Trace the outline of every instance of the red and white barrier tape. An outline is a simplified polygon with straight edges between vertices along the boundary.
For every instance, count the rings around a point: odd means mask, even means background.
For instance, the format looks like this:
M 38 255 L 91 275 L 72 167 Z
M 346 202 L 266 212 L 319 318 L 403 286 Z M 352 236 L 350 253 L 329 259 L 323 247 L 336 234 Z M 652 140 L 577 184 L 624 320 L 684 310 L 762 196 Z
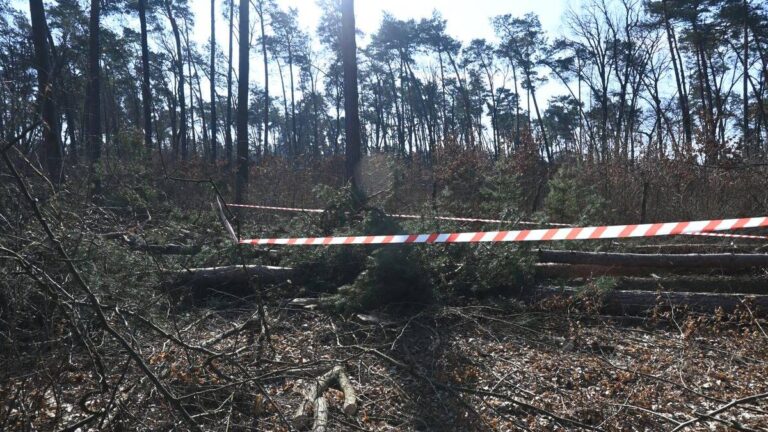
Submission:
M 572 227 L 574 225 L 559 223 L 543 223 L 527 221 L 507 221 L 496 219 L 470 218 L 446 216 L 426 216 L 403 214 L 388 214 L 390 217 L 406 219 L 423 219 L 421 218 L 451 221 L 489 223 L 514 223 L 526 225 L 544 225 L 568 227 Z M 292 212 L 323 213 L 324 209 L 313 209 L 269 206 L 242 204 L 228 204 L 228 206 L 233 207 Z
M 422 234 L 370 236 L 337 236 L 306 238 L 277 238 L 241 239 L 239 244 L 264 245 L 328 245 L 351 244 L 400 244 L 423 243 L 514 242 L 630 238 L 662 236 L 735 230 L 745 228 L 768 227 L 768 216 L 747 218 L 661 223 L 649 224 L 540 229 L 526 230 Z
M 313 209 L 295 208 L 287 207 L 265 206 L 260 205 L 238 204 L 226 204 L 230 207 L 249 208 L 253 209 L 272 210 L 279 211 L 296 212 L 300 212 L 321 213 L 325 211 L 322 209 Z

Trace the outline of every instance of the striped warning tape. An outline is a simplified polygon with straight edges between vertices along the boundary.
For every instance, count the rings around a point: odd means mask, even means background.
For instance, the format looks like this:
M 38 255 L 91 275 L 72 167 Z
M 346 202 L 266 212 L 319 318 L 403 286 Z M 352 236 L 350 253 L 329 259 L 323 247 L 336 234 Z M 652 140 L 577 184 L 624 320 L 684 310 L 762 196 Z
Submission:
M 272 210 L 279 211 L 296 212 L 300 212 L 321 213 L 325 211 L 322 209 L 314 209 L 294 208 L 288 207 L 266 206 L 259 205 L 241 204 L 226 204 L 230 207 L 249 208 L 253 209 Z
M 568 227 L 574 226 L 570 224 L 543 222 L 521 221 L 516 221 L 493 219 L 473 218 L 446 216 L 426 216 L 406 214 L 387 214 L 391 217 L 405 219 L 430 219 L 450 221 L 467 222 L 492 223 L 515 223 L 525 225 L 544 225 Z M 294 212 L 321 213 L 326 210 L 320 209 L 315 209 L 283 207 L 243 204 L 227 204 L 231 207 L 248 208 L 255 209 Z
M 430 243 L 508 242 L 575 240 L 629 238 L 662 236 L 735 230 L 745 228 L 768 227 L 768 216 L 747 218 L 710 220 L 631 225 L 623 225 L 522 230 L 476 232 L 370 236 L 338 236 L 303 238 L 277 238 L 241 239 L 239 243 L 257 245 L 328 245 L 351 244 L 397 244 Z

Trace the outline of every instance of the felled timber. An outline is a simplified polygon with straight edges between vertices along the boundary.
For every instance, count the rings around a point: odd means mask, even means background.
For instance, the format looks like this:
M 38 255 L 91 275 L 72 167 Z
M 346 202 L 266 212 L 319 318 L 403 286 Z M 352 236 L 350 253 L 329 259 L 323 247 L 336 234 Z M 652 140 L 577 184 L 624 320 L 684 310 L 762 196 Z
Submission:
M 760 242 L 753 240 L 733 239 L 731 243 L 722 238 L 712 237 L 710 242 L 692 243 L 673 243 L 645 244 L 635 245 L 626 243 L 615 243 L 616 252 L 639 253 L 676 254 L 707 253 L 752 253 L 759 252 L 760 246 Z
M 304 388 L 300 389 L 300 393 L 303 395 L 304 399 L 294 414 L 293 419 L 294 426 L 298 429 L 304 429 L 309 423 L 310 419 L 314 418 L 312 429 L 313 432 L 325 432 L 327 428 L 328 407 L 324 392 L 332 385 L 336 382 L 344 394 L 344 400 L 342 409 L 345 414 L 350 416 L 354 414 L 357 408 L 355 391 L 346 373 L 345 369 L 341 366 L 336 366 L 310 383 Z
M 665 274 L 684 275 L 730 275 L 750 273 L 753 269 L 747 268 L 726 269 L 714 268 L 709 269 L 685 267 L 637 267 L 579 264 L 545 263 L 538 263 L 533 266 L 536 279 L 541 281 L 551 279 L 564 279 L 591 278 L 604 276 L 617 277 L 636 277 Z
M 202 284 L 211 286 L 235 284 L 244 284 L 251 278 L 258 277 L 263 283 L 275 283 L 284 282 L 297 274 L 293 268 L 261 265 L 253 265 L 239 266 L 233 265 L 229 266 L 200 268 L 193 268 L 175 271 L 170 273 L 173 278 L 173 285 L 179 286 L 184 285 L 189 286 Z
M 768 295 L 768 279 L 764 276 L 713 276 L 691 275 L 690 276 L 654 277 L 621 277 L 616 280 L 616 289 L 623 290 L 646 291 L 664 291 L 698 293 L 746 294 L 759 294 Z
M 733 253 L 711 254 L 650 254 L 589 252 L 562 250 L 539 250 L 538 255 L 538 262 L 584 265 L 617 266 L 624 267 L 642 267 L 673 268 L 677 267 L 700 268 L 738 269 L 756 267 L 768 267 L 768 254 L 745 254 Z
M 284 283 L 293 277 L 296 273 L 293 268 L 258 265 L 248 265 L 244 266 L 232 266 L 201 268 L 196 268 L 167 272 L 166 276 L 167 280 L 159 287 L 178 299 L 190 299 L 194 302 L 215 296 L 224 296 L 238 298 L 248 297 L 254 293 L 250 281 L 258 279 L 259 283 L 269 284 Z

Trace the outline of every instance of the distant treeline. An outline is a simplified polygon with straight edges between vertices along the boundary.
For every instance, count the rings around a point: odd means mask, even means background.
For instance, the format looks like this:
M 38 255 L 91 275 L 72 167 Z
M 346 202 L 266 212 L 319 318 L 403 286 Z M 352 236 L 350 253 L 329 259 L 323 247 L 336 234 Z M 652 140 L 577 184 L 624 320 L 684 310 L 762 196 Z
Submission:
M 477 39 L 464 45 L 446 33 L 446 22 L 437 12 L 422 20 L 400 20 L 387 14 L 367 45 L 357 45 L 362 152 L 380 152 L 432 160 L 445 144 L 485 151 L 494 158 L 505 158 L 521 146 L 535 146 L 546 163 L 573 157 L 600 163 L 618 161 L 631 164 L 642 158 L 671 158 L 706 164 L 755 162 L 768 154 L 768 3 L 754 0 L 586 0 L 564 14 L 563 39 L 545 34 L 536 15 L 499 15 L 490 20 L 499 42 Z M 162 150 L 171 159 L 197 158 L 232 162 L 236 152 L 235 114 L 244 98 L 238 96 L 237 43 L 247 35 L 251 58 L 262 63 L 269 75 L 249 75 L 245 122 L 250 160 L 273 154 L 293 159 L 342 154 L 345 146 L 341 0 L 318 0 L 323 13 L 317 29 L 301 28 L 296 9 L 284 10 L 277 1 L 255 0 L 245 5 L 211 1 L 211 17 L 199 17 L 229 28 L 229 38 L 199 46 L 190 39 L 196 25 L 187 0 L 56 1 L 29 0 L 29 15 L 5 2 L 0 5 L 0 134 L 7 142 L 21 135 L 21 149 L 28 155 L 38 151 L 52 173 L 59 173 L 62 161 L 134 154 L 145 148 Z M 563 94 L 542 101 L 538 91 L 546 81 L 555 81 Z M 246 29 L 242 29 L 241 12 L 252 12 Z M 28 127 L 41 117 L 43 128 Z

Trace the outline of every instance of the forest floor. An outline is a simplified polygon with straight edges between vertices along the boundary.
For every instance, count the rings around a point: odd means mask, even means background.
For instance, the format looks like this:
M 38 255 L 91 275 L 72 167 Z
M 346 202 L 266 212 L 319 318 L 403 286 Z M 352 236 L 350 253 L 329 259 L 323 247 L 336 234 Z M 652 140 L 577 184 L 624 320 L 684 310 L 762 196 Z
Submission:
M 225 360 L 139 332 L 143 340 L 140 350 L 158 376 L 175 389 L 205 430 L 293 430 L 288 424 L 302 397 L 297 390 L 336 365 L 344 366 L 358 395 L 358 412 L 350 417 L 341 411 L 342 392 L 328 389 L 329 430 L 483 430 L 670 430 L 692 419 L 702 420 L 685 430 L 767 430 L 768 404 L 765 400 L 740 404 L 707 417 L 709 413 L 735 400 L 768 392 L 768 335 L 757 326 L 723 317 L 689 316 L 685 318 L 643 322 L 609 317 L 581 317 L 521 308 L 514 302 L 476 302 L 472 305 L 435 307 L 395 319 L 384 315 L 339 315 L 292 305 L 274 289 L 267 300 L 269 343 L 259 343 L 258 329 L 245 325 L 254 315 L 253 305 L 193 309 L 173 319 L 176 337 L 194 346 L 205 346 L 213 352 L 230 353 Z M 82 354 L 51 360 L 50 369 L 9 380 L 0 393 L 0 400 L 27 394 L 36 430 L 57 429 L 44 421 L 63 412 L 66 425 L 88 417 L 78 406 L 94 412 L 110 400 L 120 408 L 114 414 L 79 429 L 85 431 L 110 427 L 117 430 L 170 430 L 181 426 L 180 419 L 168 416 L 167 407 L 137 370 L 126 367 L 110 378 L 121 383 L 116 396 L 100 396 L 93 375 L 84 374 L 79 364 L 89 362 Z M 3 410 L 0 420 L 13 431 L 13 412 Z M 59 392 L 44 383 L 54 377 L 65 384 Z
M 256 367 L 253 374 L 272 374 L 262 382 L 273 402 L 253 407 L 262 415 L 251 418 L 240 416 L 231 422 L 264 430 L 287 430 L 279 416 L 289 417 L 300 401 L 294 388 L 337 364 L 344 364 L 359 397 L 359 414 L 348 417 L 341 412 L 342 392 L 330 390 L 330 430 L 575 430 L 591 428 L 606 430 L 668 430 L 725 405 L 730 401 L 768 391 L 768 336 L 756 327 L 715 317 L 689 316 L 681 322 L 633 323 L 606 317 L 583 318 L 519 309 L 514 303 L 443 306 L 395 320 L 361 315 L 345 317 L 291 307 L 281 301 L 270 306 L 272 345 L 266 352 L 269 367 Z M 768 428 L 768 403 L 738 405 L 715 416 L 719 420 L 695 424 L 687 430 L 739 427 L 743 430 Z

